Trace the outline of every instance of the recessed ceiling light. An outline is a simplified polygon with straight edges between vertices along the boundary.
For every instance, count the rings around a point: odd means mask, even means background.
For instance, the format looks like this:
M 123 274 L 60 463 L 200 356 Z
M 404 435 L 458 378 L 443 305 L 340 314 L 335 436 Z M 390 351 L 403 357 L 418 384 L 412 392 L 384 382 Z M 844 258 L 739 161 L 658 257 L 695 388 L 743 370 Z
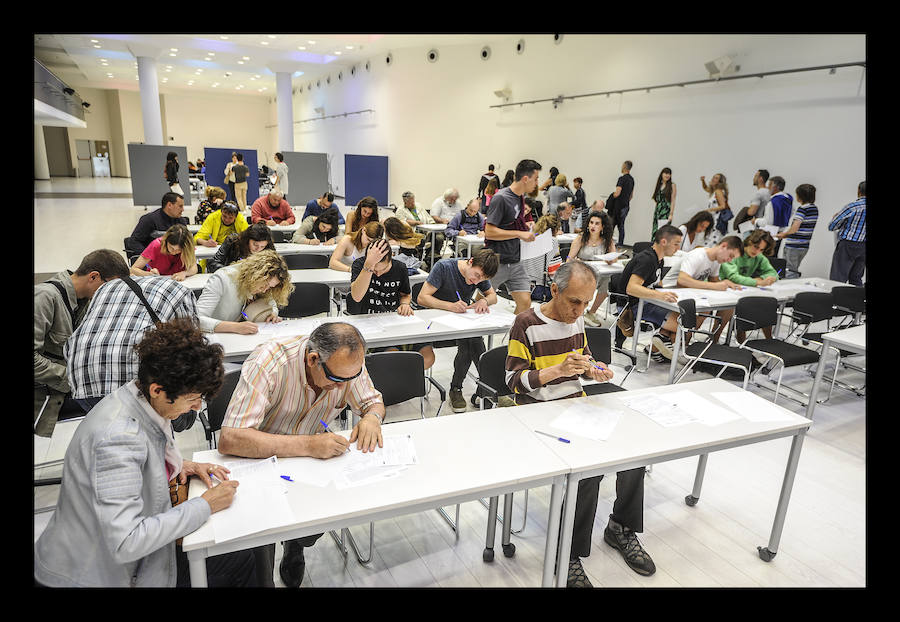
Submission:
M 348 45 L 344 47 L 347 49 L 352 51 L 353 47 L 352 45 Z
M 170 53 L 169 56 L 174 57 L 178 55 L 175 53 Z
M 250 80 L 252 81 L 254 81 L 258 78 L 254 77 L 251 77 Z
M 340 51 L 334 51 L 335 55 L 340 55 L 343 53 Z
M 95 39 L 91 39 L 90 42 L 93 43 L 99 43 L 99 41 Z
M 256 73 L 254 77 L 258 79 L 259 78 L 261 78 L 261 75 L 257 74 Z
M 99 49 L 101 48 L 101 45 L 97 44 L 92 47 Z
M 267 41 L 261 41 L 260 44 L 263 45 L 267 45 L 270 43 Z
M 243 56 L 242 59 L 246 61 L 246 60 L 250 60 L 250 57 L 246 56 Z
M 202 68 L 198 68 L 196 71 L 196 73 L 202 73 L 203 71 L 203 69 Z
M 213 52 L 208 52 L 207 55 L 210 56 L 215 56 L 215 53 Z
M 311 40 L 310 40 L 307 42 L 311 45 L 315 45 L 316 42 Z
M 298 49 L 301 50 L 306 50 L 306 47 L 304 46 L 298 46 Z
M 243 65 L 244 63 L 244 61 L 237 61 L 237 63 Z
M 167 72 L 171 72 L 172 70 L 171 68 L 167 68 L 166 71 Z
M 230 37 L 224 35 L 220 35 L 220 39 L 226 40 Z
M 276 37 L 276 35 L 273 35 L 271 34 L 266 36 L 271 39 L 275 39 Z
M 205 57 L 204 60 L 206 61 L 210 61 L 213 60 L 209 57 Z
M 177 48 L 170 48 L 170 51 L 175 52 L 179 51 L 178 50 Z

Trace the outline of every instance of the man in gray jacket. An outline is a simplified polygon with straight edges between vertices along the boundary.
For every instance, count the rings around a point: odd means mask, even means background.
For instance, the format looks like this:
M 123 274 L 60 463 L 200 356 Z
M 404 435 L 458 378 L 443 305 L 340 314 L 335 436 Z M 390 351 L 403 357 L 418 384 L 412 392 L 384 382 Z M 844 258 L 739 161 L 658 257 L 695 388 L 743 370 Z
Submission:
M 34 370 L 35 406 L 34 415 L 35 433 L 44 437 L 50 437 L 65 399 L 70 389 L 63 352 L 63 346 L 82 320 L 90 300 L 99 287 L 110 280 L 129 275 L 128 265 L 120 253 L 106 248 L 92 252 L 85 256 L 74 273 L 69 270 L 63 270 L 47 281 L 34 286 Z

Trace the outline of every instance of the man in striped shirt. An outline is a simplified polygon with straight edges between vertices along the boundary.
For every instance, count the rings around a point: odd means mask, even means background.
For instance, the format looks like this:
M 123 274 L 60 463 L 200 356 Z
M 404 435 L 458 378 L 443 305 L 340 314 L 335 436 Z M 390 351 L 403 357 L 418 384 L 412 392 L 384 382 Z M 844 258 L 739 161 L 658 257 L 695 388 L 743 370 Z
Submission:
M 329 322 L 321 325 L 309 335 L 267 341 L 256 348 L 243 364 L 240 378 L 227 408 L 221 428 L 218 450 L 223 454 L 254 458 L 308 456 L 324 459 L 342 455 L 354 441 L 363 453 L 383 446 L 381 427 L 385 412 L 381 394 L 374 387 L 364 365 L 365 341 L 356 328 L 344 322 Z M 314 544 L 321 534 L 283 542 L 284 550 L 279 570 L 282 581 L 289 587 L 299 587 L 305 568 L 303 548 Z M 324 426 L 335 420 L 346 405 L 361 418 L 348 439 L 326 430 Z M 274 544 L 262 548 L 264 562 L 270 578 L 274 559 Z
M 818 216 L 818 209 L 815 204 L 816 188 L 810 184 L 800 184 L 795 191 L 800 205 L 797 209 L 787 230 L 773 236 L 779 240 L 786 239 L 784 257 L 786 261 L 785 274 L 786 279 L 800 278 L 801 274 L 799 270 L 800 263 L 807 253 Z
M 517 404 L 536 403 L 585 395 L 581 387 L 579 376 L 600 381 L 609 381 L 613 375 L 611 370 L 592 361 L 584 330 L 583 313 L 592 300 L 597 286 L 597 275 L 587 264 L 577 261 L 563 264 L 554 275 L 550 301 L 518 315 L 510 331 L 507 360 L 505 364 L 507 385 L 514 392 Z M 644 467 L 617 473 L 616 489 L 617 497 L 604 534 L 606 543 L 619 550 L 628 566 L 639 574 L 647 576 L 655 573 L 655 565 L 638 540 L 636 532 L 643 532 L 643 489 Z M 590 555 L 592 529 L 597 506 L 601 476 L 583 479 L 579 484 L 567 581 L 567 587 L 592 587 L 583 569 L 580 558 Z
M 865 268 L 866 214 L 866 181 L 861 181 L 858 187 L 858 199 L 844 207 L 844 209 L 834 217 L 828 226 L 829 231 L 839 230 L 838 235 L 839 239 L 834 252 L 829 279 L 836 281 L 849 283 L 856 286 L 862 286 L 862 278 Z

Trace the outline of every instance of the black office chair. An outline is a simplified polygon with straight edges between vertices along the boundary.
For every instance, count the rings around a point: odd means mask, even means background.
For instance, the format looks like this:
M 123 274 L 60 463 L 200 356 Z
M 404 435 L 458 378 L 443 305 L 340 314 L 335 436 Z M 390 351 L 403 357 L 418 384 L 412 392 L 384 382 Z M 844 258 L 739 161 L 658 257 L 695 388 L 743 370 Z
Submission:
M 765 374 L 770 375 L 776 367 L 780 369 L 773 402 L 776 402 L 781 389 L 783 372 L 785 368 L 818 363 L 820 355 L 817 351 L 776 338 L 768 339 L 752 339 L 748 337 L 738 346 L 762 355 L 775 363 Z M 749 296 L 739 299 L 732 319 L 734 328 L 743 332 L 755 330 L 773 326 L 779 321 L 777 300 L 773 297 Z M 791 395 L 791 393 L 797 393 L 805 397 L 809 395 L 785 385 L 789 392 L 785 392 L 786 396 L 804 405 L 807 403 Z M 757 386 L 770 390 L 772 388 L 753 380 Z M 756 372 L 750 374 L 755 377 Z
M 632 256 L 636 255 L 645 250 L 652 247 L 652 242 L 644 241 L 640 242 L 636 242 L 632 247 Z
M 625 291 L 626 285 L 622 281 L 622 273 L 610 276 L 608 296 L 610 305 L 615 301 L 617 305 L 621 305 L 618 309 L 615 317 L 614 330 L 615 337 L 614 346 L 614 351 L 624 354 L 633 360 L 635 366 L 637 359 L 623 347 L 626 336 L 618 325 L 618 318 L 630 307 L 630 298 Z M 639 327 L 640 332 L 656 332 L 660 329 L 642 318 Z M 644 368 L 637 371 L 643 372 L 647 370 L 650 364 L 652 349 L 647 347 L 647 362 Z M 638 335 L 633 335 L 631 339 L 638 339 Z M 637 313 L 635 308 L 631 313 Z
M 612 360 L 612 332 L 607 328 L 585 326 L 585 332 L 589 349 L 594 359 L 606 365 L 610 365 Z M 588 395 L 594 395 L 627 390 L 622 386 L 636 365 L 636 359 L 629 353 L 619 352 L 629 359 L 630 363 L 625 366 L 626 374 L 617 384 L 611 381 L 583 386 L 584 392 Z
M 441 398 L 435 417 L 439 416 L 446 397 L 446 391 L 435 379 L 425 376 L 423 356 L 418 352 L 388 351 L 369 354 L 365 356 L 365 368 L 375 388 L 381 393 L 383 403 L 386 408 L 419 397 L 421 419 L 425 418 L 424 403 L 426 381 L 433 385 L 440 392 Z M 357 544 L 349 529 L 343 529 L 340 538 L 333 530 L 331 534 L 343 554 L 344 550 L 344 536 L 348 540 L 359 562 L 365 565 L 372 560 L 374 549 L 374 522 L 370 522 L 370 541 L 368 557 L 364 559 L 361 555 Z M 441 507 L 436 510 L 447 518 Z M 389 417 L 386 413 L 384 424 Z M 457 505 L 457 520 L 459 510 Z
M 686 299 L 678 302 L 679 310 L 678 329 L 681 335 L 681 353 L 689 362 L 675 376 L 673 384 L 677 383 L 692 369 L 707 371 L 717 377 L 721 377 L 728 368 L 743 370 L 743 386 L 745 390 L 754 366 L 754 358 L 751 352 L 743 348 L 713 343 L 712 337 L 721 321 L 720 317 L 714 314 L 696 313 L 696 300 Z M 696 328 L 698 316 L 711 318 L 714 323 L 711 331 L 704 331 Z M 687 345 L 687 337 L 697 334 L 704 335 L 708 338 L 704 341 L 695 341 Z M 695 366 L 699 363 L 706 365 L 705 369 Z
M 271 235 L 274 243 L 287 243 L 291 242 L 293 236 L 293 232 L 285 231 L 274 230 L 270 230 Z
M 199 412 L 199 416 L 210 450 L 217 447 L 216 433 L 220 430 L 226 411 L 241 374 L 241 366 L 236 367 L 225 371 L 222 387 L 216 395 L 206 404 L 206 408 Z
M 866 312 L 866 286 L 837 286 L 831 289 L 831 293 L 834 299 L 834 312 L 833 317 L 842 317 L 851 316 L 852 318 L 849 324 L 842 324 L 839 328 L 855 325 L 860 323 L 862 319 L 862 315 Z
M 784 279 L 786 275 L 786 259 L 772 256 L 768 258 L 770 264 L 775 270 L 778 275 L 778 279 Z
M 290 270 L 299 269 L 317 269 L 328 268 L 330 259 L 328 255 L 308 254 L 290 254 L 282 256 Z
M 288 304 L 278 312 L 282 318 L 300 318 L 328 312 L 330 308 L 329 287 L 322 283 L 308 283 L 300 282 L 294 284 L 294 290 L 290 295 Z

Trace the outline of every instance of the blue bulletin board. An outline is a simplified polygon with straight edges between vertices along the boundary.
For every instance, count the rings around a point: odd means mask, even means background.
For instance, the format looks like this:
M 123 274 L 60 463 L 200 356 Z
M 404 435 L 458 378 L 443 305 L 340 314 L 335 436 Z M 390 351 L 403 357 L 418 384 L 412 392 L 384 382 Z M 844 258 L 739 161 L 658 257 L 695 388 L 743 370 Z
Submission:
M 229 200 L 234 198 L 228 185 L 224 181 L 224 172 L 226 164 L 231 161 L 232 153 L 237 152 L 243 155 L 245 165 L 249 168 L 250 172 L 248 180 L 247 199 L 248 208 L 259 196 L 259 180 L 257 151 L 252 149 L 228 148 L 206 148 L 204 150 L 204 159 L 206 163 L 206 172 L 205 176 L 207 185 L 217 186 L 224 189 Z
M 345 154 L 345 172 L 344 170 L 346 192 L 345 203 L 349 206 L 356 205 L 364 196 L 371 196 L 375 198 L 379 205 L 388 205 L 388 156 L 370 156 Z

